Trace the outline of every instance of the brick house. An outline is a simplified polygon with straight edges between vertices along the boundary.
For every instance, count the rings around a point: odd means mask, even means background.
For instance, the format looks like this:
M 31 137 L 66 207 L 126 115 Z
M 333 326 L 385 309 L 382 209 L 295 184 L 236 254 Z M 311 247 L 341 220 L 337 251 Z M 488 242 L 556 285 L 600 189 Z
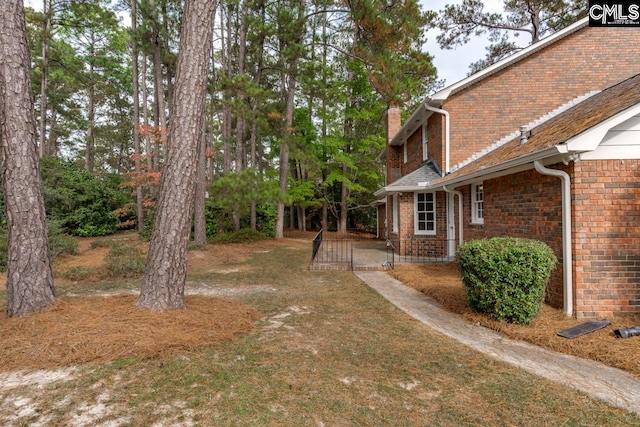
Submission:
M 441 253 L 437 255 L 453 259 L 459 241 L 498 236 L 530 237 L 544 241 L 552 247 L 560 260 L 547 291 L 547 302 L 579 318 L 603 317 L 640 310 L 640 99 L 640 38 L 635 28 L 591 28 L 585 19 L 479 72 L 430 96 L 401 126 L 399 108 L 388 109 L 386 161 L 387 184 L 375 194 L 386 199 L 380 216 L 386 219 L 385 234 L 401 252 Z

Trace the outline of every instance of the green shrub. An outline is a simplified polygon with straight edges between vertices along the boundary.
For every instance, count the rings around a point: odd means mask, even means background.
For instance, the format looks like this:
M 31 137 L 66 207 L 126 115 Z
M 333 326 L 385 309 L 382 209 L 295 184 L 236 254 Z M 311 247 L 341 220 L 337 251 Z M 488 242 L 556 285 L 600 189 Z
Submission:
M 125 246 L 119 242 L 114 242 L 109 246 L 109 250 L 105 257 L 105 260 L 100 272 L 100 277 L 103 279 L 126 278 L 134 278 L 138 277 L 144 272 L 146 257 L 143 251 L 138 247 L 130 245 Z
M 93 268 L 89 267 L 75 266 L 77 267 L 72 267 L 66 271 L 62 272 L 60 276 L 66 279 L 77 282 L 77 281 L 81 281 L 85 280 L 93 275 L 95 270 Z
M 520 238 L 494 238 L 467 242 L 460 245 L 457 252 L 458 264 L 467 298 L 467 303 L 472 310 L 483 313 L 494 319 L 519 324 L 529 324 L 536 316 L 544 299 L 545 288 L 557 260 L 551 248 L 543 242 Z
M 67 162 L 54 158 L 41 158 L 40 163 L 43 194 L 48 219 L 58 220 L 62 229 L 67 233 L 79 236 L 96 236 L 114 233 L 117 229 L 119 218 L 114 212 L 127 204 L 131 198 L 126 192 L 118 187 L 117 179 L 110 175 L 98 176 L 93 175 L 71 162 Z
M 48 227 L 49 245 L 52 259 L 54 259 L 60 255 L 74 255 L 78 253 L 78 245 L 77 241 L 74 237 L 64 233 L 58 221 L 48 221 Z
M 0 230 L 0 272 L 5 272 L 7 268 L 8 256 L 8 232 L 6 228 L 2 227 Z

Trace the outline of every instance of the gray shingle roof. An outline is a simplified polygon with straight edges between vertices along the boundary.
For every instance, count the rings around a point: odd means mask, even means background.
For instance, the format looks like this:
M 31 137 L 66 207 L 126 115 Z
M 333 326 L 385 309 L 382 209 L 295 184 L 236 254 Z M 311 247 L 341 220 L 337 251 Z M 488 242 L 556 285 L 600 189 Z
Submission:
M 388 188 L 393 187 L 408 187 L 417 186 L 421 183 L 433 181 L 441 177 L 441 173 L 437 165 L 433 160 L 429 160 L 421 165 L 418 169 L 406 175 L 389 185 Z

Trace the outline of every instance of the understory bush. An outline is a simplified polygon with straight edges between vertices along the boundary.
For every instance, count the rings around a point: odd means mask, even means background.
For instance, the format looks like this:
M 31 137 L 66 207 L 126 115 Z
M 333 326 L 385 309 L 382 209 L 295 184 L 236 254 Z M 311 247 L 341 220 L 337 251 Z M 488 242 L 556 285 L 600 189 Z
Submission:
M 519 324 L 530 324 L 539 311 L 544 299 L 545 289 L 557 260 L 551 248 L 543 242 L 525 238 L 493 238 L 466 242 L 460 245 L 457 251 L 458 265 L 467 299 L 468 306 L 474 311 L 484 313 L 494 319 Z
M 49 245 L 52 259 L 54 259 L 60 255 L 74 255 L 78 253 L 78 242 L 74 237 L 64 233 L 58 221 L 48 221 L 48 227 Z
M 112 176 L 96 176 L 91 174 L 72 162 L 66 162 L 59 159 L 45 157 L 40 160 L 43 193 L 47 218 L 59 221 L 64 232 L 78 236 L 96 236 L 112 234 L 118 229 L 119 219 L 115 212 L 127 204 L 131 199 L 126 192 L 118 187 L 118 179 Z
M 129 245 L 126 246 L 119 242 L 114 242 L 109 246 L 109 250 L 105 257 L 104 263 L 100 270 L 100 277 L 103 279 L 128 278 L 135 278 L 140 276 L 144 271 L 146 260 L 146 256 L 143 250 L 138 247 Z
M 74 237 L 63 233 L 59 225 L 56 221 L 48 221 L 48 231 L 50 254 L 51 258 L 54 259 L 59 256 L 67 254 L 69 255 L 76 254 L 78 249 L 78 244 Z M 8 248 L 8 232 L 5 224 L 5 226 L 0 227 L 0 272 L 4 272 L 7 268 Z

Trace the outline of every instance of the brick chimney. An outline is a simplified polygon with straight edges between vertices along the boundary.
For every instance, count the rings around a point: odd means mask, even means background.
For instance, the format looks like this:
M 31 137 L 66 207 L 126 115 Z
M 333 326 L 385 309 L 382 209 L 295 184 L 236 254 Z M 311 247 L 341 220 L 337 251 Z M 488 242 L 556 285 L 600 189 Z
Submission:
M 396 135 L 401 127 L 401 115 L 400 108 L 393 105 L 388 108 L 387 113 L 387 145 Z

